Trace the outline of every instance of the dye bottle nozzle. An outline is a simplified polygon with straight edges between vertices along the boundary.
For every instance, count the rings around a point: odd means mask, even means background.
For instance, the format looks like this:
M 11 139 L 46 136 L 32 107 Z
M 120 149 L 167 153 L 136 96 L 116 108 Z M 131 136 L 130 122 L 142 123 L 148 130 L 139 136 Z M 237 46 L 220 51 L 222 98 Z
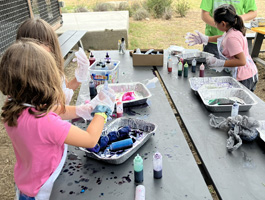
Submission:
M 135 196 L 135 200 L 145 200 L 145 187 L 143 185 L 139 185 L 136 187 Z
M 188 77 L 188 66 L 187 61 L 184 65 L 184 77 Z
M 135 182 L 138 183 L 142 183 L 143 181 L 143 161 L 142 157 L 138 154 L 137 155 L 134 159 L 134 172 Z
M 161 153 L 157 152 L 153 155 L 153 168 L 154 178 L 157 179 L 158 179 L 162 178 L 162 157 Z

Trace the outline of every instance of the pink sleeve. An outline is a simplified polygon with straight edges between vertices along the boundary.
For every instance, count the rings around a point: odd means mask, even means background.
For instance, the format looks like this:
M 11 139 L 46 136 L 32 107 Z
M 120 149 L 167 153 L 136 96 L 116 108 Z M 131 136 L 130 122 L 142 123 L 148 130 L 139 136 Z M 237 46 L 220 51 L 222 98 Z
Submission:
M 226 46 L 227 51 L 229 55 L 229 57 L 232 57 L 242 52 L 244 52 L 243 49 L 243 41 L 241 41 L 241 38 L 234 37 L 230 37 L 227 41 Z
M 49 113 L 43 122 L 45 129 L 47 130 L 45 139 L 49 142 L 53 144 L 62 145 L 64 142 L 69 132 L 71 125 L 68 121 L 62 120 L 61 117 L 54 113 Z

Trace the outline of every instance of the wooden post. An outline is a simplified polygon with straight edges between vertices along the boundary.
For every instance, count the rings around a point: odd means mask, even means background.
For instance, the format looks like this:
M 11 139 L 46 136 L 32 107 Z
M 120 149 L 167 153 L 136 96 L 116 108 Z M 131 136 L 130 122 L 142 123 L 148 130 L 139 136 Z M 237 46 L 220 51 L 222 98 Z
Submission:
M 33 13 L 31 4 L 30 0 L 27 0 L 28 4 L 28 6 L 30 14 L 30 18 L 34 18 L 34 14 Z

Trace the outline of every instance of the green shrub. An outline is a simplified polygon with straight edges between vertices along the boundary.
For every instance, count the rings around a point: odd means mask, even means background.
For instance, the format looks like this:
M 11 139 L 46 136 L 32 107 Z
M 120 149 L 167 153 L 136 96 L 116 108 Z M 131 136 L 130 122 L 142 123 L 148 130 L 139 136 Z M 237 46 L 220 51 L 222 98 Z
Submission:
M 181 17 L 185 17 L 187 13 L 190 8 L 190 6 L 188 2 L 186 1 L 188 0 L 178 0 L 176 6 L 176 12 L 178 15 L 179 13 Z
M 130 17 L 133 16 L 133 15 L 136 11 L 142 7 L 141 3 L 137 1 L 134 1 L 129 8 L 129 15 Z
M 88 12 L 89 10 L 84 6 L 79 6 L 75 8 L 74 11 L 75 13 L 80 12 Z
M 152 14 L 155 18 L 160 18 L 162 17 L 164 13 L 166 8 L 171 7 L 172 1 L 173 0 L 147 0 L 146 4 L 148 8 L 148 9 Z
M 121 11 L 125 10 L 129 10 L 129 4 L 126 2 L 123 2 L 119 3 L 117 10 Z
M 163 19 L 168 20 L 172 18 L 173 12 L 172 8 L 171 7 L 167 7 L 166 9 L 165 7 L 165 11 L 163 15 Z
M 105 3 L 97 2 L 93 8 L 93 11 L 97 12 L 98 11 L 109 11 L 114 10 L 114 6 L 108 3 Z
M 149 14 L 147 10 L 143 8 L 139 8 L 138 11 L 137 9 L 133 15 L 133 19 L 139 21 L 149 17 Z

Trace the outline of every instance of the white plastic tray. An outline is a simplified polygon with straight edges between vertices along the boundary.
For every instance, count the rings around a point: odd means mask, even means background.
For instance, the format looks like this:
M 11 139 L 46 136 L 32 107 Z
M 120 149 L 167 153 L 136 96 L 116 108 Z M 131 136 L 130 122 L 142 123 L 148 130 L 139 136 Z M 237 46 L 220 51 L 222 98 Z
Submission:
M 244 105 L 240 104 L 239 105 L 239 111 L 248 111 L 253 105 L 257 104 L 257 103 L 247 90 L 247 89 L 236 88 L 222 89 L 202 89 L 202 88 L 198 90 L 199 95 L 207 109 L 212 112 L 231 112 L 232 106 L 233 105 L 209 105 L 209 100 L 211 100 L 219 98 L 238 98 L 244 101 L 245 103 Z

